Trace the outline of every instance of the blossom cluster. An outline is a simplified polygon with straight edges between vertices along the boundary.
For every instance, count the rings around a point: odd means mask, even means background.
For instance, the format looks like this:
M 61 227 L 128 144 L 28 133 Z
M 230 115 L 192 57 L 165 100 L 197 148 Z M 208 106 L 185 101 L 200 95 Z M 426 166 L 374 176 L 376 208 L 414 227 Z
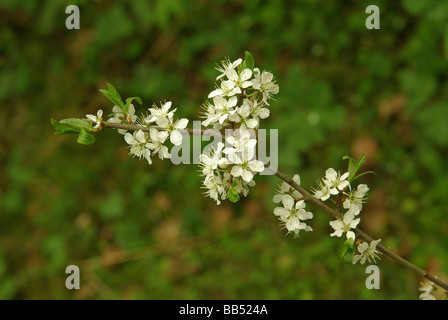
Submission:
M 354 189 L 349 181 L 349 172 L 342 174 L 330 167 L 325 173 L 325 177 L 318 181 L 318 188 L 314 190 L 314 197 L 322 201 L 326 201 L 332 196 L 336 197 L 335 202 L 346 210 L 340 218 L 329 222 L 334 232 L 329 235 L 339 237 L 345 234 L 347 239 L 356 240 L 356 233 L 352 230 L 357 227 L 360 222 L 359 215 L 363 208 L 363 204 L 366 200 L 366 196 L 369 190 L 367 184 L 360 184 Z M 375 263 L 379 253 L 376 248 L 381 239 L 374 240 L 369 243 L 365 242 L 360 243 L 357 247 L 359 254 L 353 256 L 352 264 L 359 262 L 363 265 L 366 261 Z
M 240 193 L 246 197 L 249 192 L 249 188 L 255 185 L 253 178 L 255 174 L 264 171 L 264 163 L 255 159 L 255 147 L 258 140 L 251 138 L 250 132 L 241 128 L 233 132 L 235 134 L 226 138 L 226 144 L 219 142 L 216 148 L 207 153 L 200 154 L 200 166 L 204 177 L 203 184 L 207 190 L 205 194 L 215 200 L 219 204 L 223 200 L 228 198 L 232 200 L 232 195 L 238 198 Z
M 306 205 L 301 194 L 287 183 L 283 182 L 273 199 L 274 203 L 280 203 L 283 205 L 274 209 L 274 213 L 285 227 L 289 233 L 295 234 L 294 237 L 299 237 L 299 233 L 302 229 L 307 232 L 312 231 L 312 228 L 303 221 L 313 219 L 313 213 L 309 212 L 305 210 Z M 296 173 L 293 178 L 293 180 L 297 185 L 300 185 L 300 176 Z
M 257 68 L 252 69 L 248 68 L 237 68 L 242 64 L 243 60 L 239 59 L 233 62 L 227 59 L 217 69 L 221 74 L 215 79 L 221 82 L 216 85 L 216 89 L 211 92 L 208 96 L 214 102 L 206 102 L 203 107 L 205 119 L 202 124 L 206 127 L 212 125 L 215 129 L 219 130 L 226 127 L 232 128 L 236 126 L 246 128 L 255 129 L 259 127 L 260 120 L 269 117 L 270 113 L 268 108 L 269 102 L 279 91 L 279 87 L 274 80 L 273 74 L 267 71 L 261 71 Z
M 141 129 L 135 131 L 131 134 L 125 129 L 118 129 L 118 132 L 124 136 L 124 140 L 130 146 L 130 154 L 140 159 L 145 158 L 149 164 L 152 164 L 151 156 L 157 155 L 161 159 L 167 159 L 171 157 L 168 147 L 165 144 L 168 138 L 173 145 L 181 145 L 183 137 L 181 131 L 186 128 L 188 124 L 188 120 L 184 118 L 174 121 L 174 114 L 177 109 L 171 110 L 172 102 L 168 101 L 161 105 L 161 107 L 154 106 L 148 109 L 149 114 L 138 117 L 135 113 L 135 108 L 133 104 L 129 104 L 126 108 L 115 105 L 112 110 L 112 114 L 108 120 L 109 123 L 122 124 L 138 124 Z M 99 110 L 96 115 L 86 115 L 87 119 L 95 124 L 94 128 L 101 127 L 103 111 Z
M 203 106 L 203 116 L 202 126 L 211 127 L 217 130 L 226 129 L 232 129 L 232 134 L 225 139 L 225 143 L 219 142 L 215 149 L 204 151 L 200 156 L 200 167 L 204 176 L 203 185 L 206 190 L 205 194 L 220 204 L 221 200 L 229 199 L 234 202 L 238 200 L 240 195 L 247 196 L 250 187 L 255 186 L 254 176 L 264 170 L 264 163 L 256 159 L 256 133 L 253 131 L 259 127 L 260 120 L 268 117 L 270 113 L 268 108 L 269 102 L 279 91 L 279 87 L 274 81 L 272 73 L 255 68 L 243 67 L 243 59 L 238 59 L 232 62 L 227 58 L 216 68 L 220 73 L 215 80 L 219 81 L 216 87 L 207 97 L 213 101 L 207 101 Z
M 419 291 L 421 291 L 423 292 L 419 295 L 419 299 L 422 300 L 436 300 L 436 299 L 432 293 L 434 290 L 435 289 L 434 284 L 433 282 L 427 279 L 424 279 L 420 284 Z

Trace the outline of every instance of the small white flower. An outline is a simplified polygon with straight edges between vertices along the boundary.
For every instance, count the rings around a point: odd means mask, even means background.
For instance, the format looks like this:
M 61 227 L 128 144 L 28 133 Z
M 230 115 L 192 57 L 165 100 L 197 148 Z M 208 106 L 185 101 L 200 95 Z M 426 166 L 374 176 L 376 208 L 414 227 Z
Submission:
M 254 80 L 252 80 L 253 85 L 252 88 L 261 92 L 263 96 L 262 101 L 267 104 L 268 100 L 272 99 L 272 95 L 279 93 L 279 87 L 273 80 L 273 74 L 269 72 L 265 71 L 261 72 L 258 68 L 254 68 Z
M 263 106 L 266 104 L 260 103 L 256 100 L 250 100 L 246 99 L 245 101 L 246 101 L 250 104 L 251 114 L 254 118 L 259 118 L 264 119 L 268 117 L 269 117 L 270 113 L 269 109 Z
M 103 110 L 99 109 L 101 110 L 98 110 L 96 115 L 87 114 L 86 117 L 88 119 L 97 125 L 94 126 L 94 129 L 98 129 L 101 125 L 102 122 Z
M 239 177 L 241 176 L 245 182 L 251 182 L 255 173 L 264 171 L 264 165 L 261 161 L 257 160 L 249 160 L 249 161 L 243 158 L 239 158 L 238 156 L 235 156 L 234 161 L 234 165 L 229 173 L 235 177 Z
M 308 225 L 302 221 L 304 220 L 308 220 L 313 218 L 313 213 L 305 211 L 305 204 L 303 200 L 295 202 L 295 200 L 289 195 L 284 195 L 282 199 L 283 207 L 278 207 L 274 209 L 274 213 L 285 225 L 286 229 L 290 232 L 294 232 L 298 237 L 298 231 L 303 230 L 308 231 L 312 231 L 311 227 L 307 226 Z
M 170 111 L 171 105 L 172 107 L 172 103 L 173 102 L 169 101 L 165 103 L 159 108 L 156 106 L 153 107 L 148 109 L 150 113 L 150 115 L 145 118 L 144 121 L 146 124 L 150 124 L 155 122 L 157 126 L 164 127 L 168 125 L 172 121 L 174 113 L 177 109 L 176 108 Z
M 220 75 L 215 79 L 218 80 L 227 75 L 227 74 L 230 70 L 234 70 L 236 67 L 242 63 L 242 59 L 240 58 L 231 63 L 229 59 L 222 60 L 221 63 L 222 66 L 219 66 L 215 69 L 220 72 L 221 72 L 221 75 Z
M 354 241 L 356 237 L 355 234 L 351 229 L 356 228 L 360 221 L 360 218 L 354 219 L 355 215 L 351 212 L 346 212 L 348 213 L 345 213 L 342 220 L 341 219 L 335 220 L 330 222 L 330 226 L 335 230 L 330 236 L 332 237 L 334 236 L 341 237 L 343 233 L 346 233 L 347 240 L 348 239 L 352 238 Z
M 152 143 L 154 147 L 153 151 L 153 155 L 158 154 L 158 155 L 160 159 L 171 158 L 171 156 L 168 150 L 168 147 L 165 146 L 164 143 L 166 140 L 166 136 L 161 132 L 157 131 L 157 129 L 151 127 L 150 132 L 150 137 L 152 141 Z
M 284 195 L 290 194 L 296 199 L 302 198 L 302 194 L 301 194 L 287 183 L 284 181 L 281 185 L 279 190 L 278 190 L 276 195 L 274 195 L 273 200 L 274 203 L 279 203 L 281 202 Z M 300 177 L 297 173 L 293 177 L 293 181 L 300 185 L 301 182 Z
M 330 188 L 330 194 L 335 195 L 339 194 L 339 192 L 344 190 L 345 188 L 350 186 L 349 182 L 346 180 L 350 174 L 347 172 L 341 176 L 340 173 L 336 172 L 333 168 L 329 168 L 326 172 L 325 175 L 326 179 L 323 179 L 324 183 Z
M 362 209 L 363 203 L 364 203 L 366 199 L 365 197 L 369 189 L 367 185 L 365 184 L 359 184 L 356 190 L 350 190 L 348 193 L 344 192 L 344 193 L 347 197 L 344 202 L 342 206 L 346 209 L 348 209 L 352 206 L 356 206 Z
M 108 122 L 122 124 L 133 123 L 137 120 L 137 116 L 135 114 L 135 108 L 133 104 L 130 104 L 129 107 L 128 112 L 122 110 L 119 106 L 115 105 L 112 110 L 112 111 L 114 115 L 109 120 L 108 118 Z M 126 129 L 118 129 L 119 133 L 124 135 L 127 131 Z
M 181 132 L 179 131 L 186 128 L 188 124 L 189 120 L 185 118 L 181 119 L 177 120 L 173 125 L 169 126 L 168 130 L 170 133 L 170 140 L 175 146 L 182 144 L 183 137 Z
M 330 192 L 330 188 L 325 184 L 320 181 L 318 181 L 319 187 L 318 185 L 318 189 L 315 189 L 314 192 L 314 197 L 321 200 L 321 201 L 325 201 L 330 198 L 331 194 Z
M 203 126 L 208 126 L 210 122 L 214 122 L 217 121 L 221 124 L 223 124 L 231 115 L 235 114 L 237 110 L 235 109 L 238 100 L 237 97 L 232 97 L 228 100 L 222 97 L 218 96 L 213 99 L 214 105 L 214 115 L 203 122 Z
M 222 196 L 225 190 L 224 186 L 226 182 L 224 182 L 219 174 L 213 174 L 208 176 L 204 179 L 204 180 L 203 184 L 207 190 L 205 193 L 206 196 L 208 196 L 217 202 L 219 206 L 221 202 L 220 199 L 220 194 L 222 199 L 223 198 Z
M 127 132 L 124 136 L 125 141 L 130 145 L 130 154 L 139 157 L 140 161 L 143 156 L 147 160 L 149 164 L 152 164 L 151 155 L 151 149 L 154 149 L 154 144 L 148 142 L 145 134 L 141 129 L 131 134 Z
M 248 80 L 252 77 L 252 70 L 246 68 L 239 73 L 232 69 L 227 72 L 227 77 L 233 84 L 234 87 L 245 88 L 252 86 L 252 82 Z
M 431 294 L 434 289 L 434 283 L 431 281 L 425 278 L 420 284 L 419 291 L 423 291 L 419 296 L 420 299 L 423 300 L 436 300 L 436 298 Z
M 251 114 L 250 106 L 247 102 L 245 104 L 244 101 L 242 106 L 238 108 L 237 113 L 235 113 L 229 117 L 229 120 L 237 123 L 241 122 L 242 123 L 241 128 L 244 129 L 248 129 L 246 128 L 252 129 L 257 128 L 259 123 L 257 118 L 250 118 Z
M 222 159 L 226 160 L 225 158 L 221 158 L 222 154 L 222 149 L 224 148 L 224 144 L 221 142 L 219 142 L 216 149 L 209 155 L 205 154 L 201 154 L 199 157 L 200 161 L 201 161 L 202 171 L 205 176 L 209 176 L 214 174 L 215 170 L 219 167 L 224 167 L 227 163 Z
M 360 254 L 353 257 L 352 263 L 355 264 L 359 261 L 362 265 L 363 264 L 367 261 L 366 260 L 370 263 L 372 260 L 375 264 L 376 262 L 376 258 L 380 259 L 379 258 L 378 254 L 381 254 L 376 248 L 381 239 L 371 241 L 370 244 L 366 242 L 359 244 L 357 248 Z
M 242 92 L 240 88 L 236 86 L 235 87 L 235 83 L 229 80 L 225 81 L 222 81 L 219 87 L 213 91 L 208 95 L 208 98 L 213 98 L 217 96 L 220 96 L 225 97 L 225 96 L 229 97 L 233 96 Z

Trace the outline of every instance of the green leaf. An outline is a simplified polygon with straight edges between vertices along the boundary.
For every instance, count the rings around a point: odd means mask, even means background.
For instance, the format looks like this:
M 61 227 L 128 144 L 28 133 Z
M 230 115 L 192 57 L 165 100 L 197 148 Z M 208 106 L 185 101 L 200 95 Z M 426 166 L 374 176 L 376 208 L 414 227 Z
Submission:
M 251 70 L 255 69 L 254 68 L 255 63 L 254 59 L 252 55 L 249 51 L 245 51 L 245 59 L 238 67 L 238 71 L 241 72 L 245 69 L 248 68 Z
M 60 123 L 70 125 L 70 126 L 78 128 L 89 128 L 89 130 L 92 126 L 90 125 L 92 124 L 87 121 L 81 119 L 75 118 L 66 118 L 68 119 L 63 119 L 58 122 Z
M 116 105 L 120 107 L 123 110 L 125 108 L 125 104 L 124 104 L 122 99 L 115 87 L 109 83 L 106 85 L 108 86 L 108 90 L 102 89 L 99 90 L 103 95 Z
M 348 169 L 349 174 L 348 181 L 351 182 L 355 179 L 356 174 L 364 163 L 366 158 L 366 153 L 364 152 L 358 161 L 355 160 L 347 155 L 346 155 L 342 158 L 345 160 L 349 160 L 349 164 Z
M 372 174 L 377 175 L 375 172 L 371 171 L 368 171 L 364 172 L 358 175 L 351 180 L 353 181 L 366 174 Z
M 249 51 L 245 51 L 245 59 L 244 64 L 245 62 L 245 68 L 250 68 L 248 69 L 253 70 L 255 65 L 255 63 L 254 59 L 252 55 Z M 244 68 L 243 69 L 244 71 Z
M 233 189 L 230 189 L 228 193 L 228 198 L 231 202 L 235 203 L 238 202 L 239 198 L 239 193 Z
M 94 143 L 95 142 L 95 138 L 92 134 L 88 133 L 85 129 L 81 129 L 79 133 L 79 135 L 77 139 L 77 142 L 84 145 L 89 145 Z
M 55 129 L 56 132 L 53 134 L 77 134 L 80 132 L 80 128 L 74 127 L 68 124 L 61 123 L 52 118 L 51 119 L 51 123 Z
M 344 250 L 341 255 L 345 262 L 352 263 L 355 251 L 355 248 L 354 241 L 351 237 L 350 239 L 347 239 L 344 243 Z
M 126 107 L 125 105 L 126 110 L 129 110 L 129 105 L 133 102 L 131 101 L 136 100 L 141 105 L 142 105 L 142 101 L 140 97 L 131 97 L 126 99 Z

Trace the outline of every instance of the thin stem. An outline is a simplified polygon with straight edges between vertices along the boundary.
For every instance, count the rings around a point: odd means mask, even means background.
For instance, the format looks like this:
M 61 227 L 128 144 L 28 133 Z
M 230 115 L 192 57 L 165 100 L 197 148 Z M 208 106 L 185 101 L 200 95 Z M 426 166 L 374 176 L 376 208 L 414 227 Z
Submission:
M 123 124 L 107 122 L 102 122 L 100 127 L 107 128 L 121 129 L 135 131 L 141 130 L 145 132 L 149 132 L 151 128 L 162 129 L 159 127 L 155 126 L 151 127 L 133 124 Z M 213 135 L 213 133 L 207 131 L 211 131 L 213 130 L 208 130 L 196 129 L 184 128 L 186 129 L 178 130 L 182 133 L 194 135 Z
M 267 164 L 266 168 L 275 174 L 279 178 L 288 184 L 302 194 L 304 200 L 309 201 L 320 208 L 329 213 L 336 219 L 342 219 L 342 214 L 337 210 L 328 206 L 328 205 L 316 198 L 302 187 L 296 183 L 293 179 L 278 170 L 274 172 Z M 422 277 L 428 279 L 448 292 L 448 284 L 447 284 L 430 274 L 426 271 L 418 267 L 382 245 L 378 243 L 377 249 L 410 270 L 412 270 Z M 102 122 L 102 128 L 110 128 L 130 130 L 134 131 L 141 130 L 149 133 L 150 127 L 131 124 L 121 124 L 106 122 Z M 194 135 L 213 135 L 213 130 L 191 129 L 187 128 L 181 131 L 181 132 Z M 353 229 L 358 236 L 358 237 L 368 242 L 370 242 L 374 239 L 358 228 Z
M 418 267 L 382 245 L 378 243 L 377 249 L 390 257 L 395 260 L 402 265 L 411 270 L 412 270 L 421 276 L 433 282 L 448 292 L 448 285 L 437 278 L 433 276 L 424 270 Z M 330 213 L 334 218 L 341 219 L 341 213 L 338 211 L 328 206 L 324 203 L 318 199 L 317 199 L 303 188 L 297 184 L 294 180 L 277 170 L 274 174 L 302 194 L 304 199 L 311 202 L 317 206 Z M 362 239 L 368 242 L 370 242 L 374 239 L 358 228 L 353 229 L 357 235 Z

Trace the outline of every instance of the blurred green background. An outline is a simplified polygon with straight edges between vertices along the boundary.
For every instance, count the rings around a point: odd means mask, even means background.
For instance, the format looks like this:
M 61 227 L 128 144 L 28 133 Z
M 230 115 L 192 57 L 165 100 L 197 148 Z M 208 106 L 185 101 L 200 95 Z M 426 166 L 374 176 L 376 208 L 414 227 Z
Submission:
M 367 175 L 359 181 L 370 186 L 369 200 L 362 214 L 361 228 L 407 259 L 447 280 L 448 274 L 448 159 L 448 2 L 438 0 L 366 1 L 353 0 L 247 1 L 175 0 L 89 1 L 0 1 L 0 299 L 418 299 L 418 276 L 385 257 L 380 262 L 381 290 L 368 290 L 365 286 L 365 266 L 347 264 L 339 257 L 344 239 L 330 237 L 329 214 L 308 206 L 316 214 L 311 224 L 315 232 L 302 234 L 299 240 L 285 235 L 274 215 L 272 197 L 280 180 L 271 176 L 258 177 L 249 197 L 234 205 L 228 201 L 219 206 L 203 195 L 196 165 L 173 166 L 170 162 L 155 160 L 151 167 L 130 157 L 122 136 L 109 129 L 96 135 L 97 143 L 87 147 L 77 144 L 75 136 L 55 136 L 49 118 L 83 117 L 101 108 L 107 113 L 113 105 L 97 91 L 112 82 L 124 97 L 141 96 L 145 104 L 138 111 L 164 100 L 172 100 L 179 116 L 197 119 L 202 104 L 213 87 L 216 63 L 225 56 L 234 60 L 251 50 L 259 68 L 273 71 L 281 90 L 271 105 L 271 117 L 262 123 L 264 128 L 279 129 L 280 170 L 289 175 L 299 173 L 306 188 L 313 186 L 329 167 L 346 171 L 345 153 L 357 158 L 367 151 L 366 170 L 374 170 L 379 176 Z M 70 291 L 65 288 L 65 267 L 74 263 L 81 268 L 81 289 Z M 65 7 L 71 4 L 80 6 L 81 30 L 65 29 Z M 374 3 L 381 9 L 381 30 L 367 30 L 365 8 Z

